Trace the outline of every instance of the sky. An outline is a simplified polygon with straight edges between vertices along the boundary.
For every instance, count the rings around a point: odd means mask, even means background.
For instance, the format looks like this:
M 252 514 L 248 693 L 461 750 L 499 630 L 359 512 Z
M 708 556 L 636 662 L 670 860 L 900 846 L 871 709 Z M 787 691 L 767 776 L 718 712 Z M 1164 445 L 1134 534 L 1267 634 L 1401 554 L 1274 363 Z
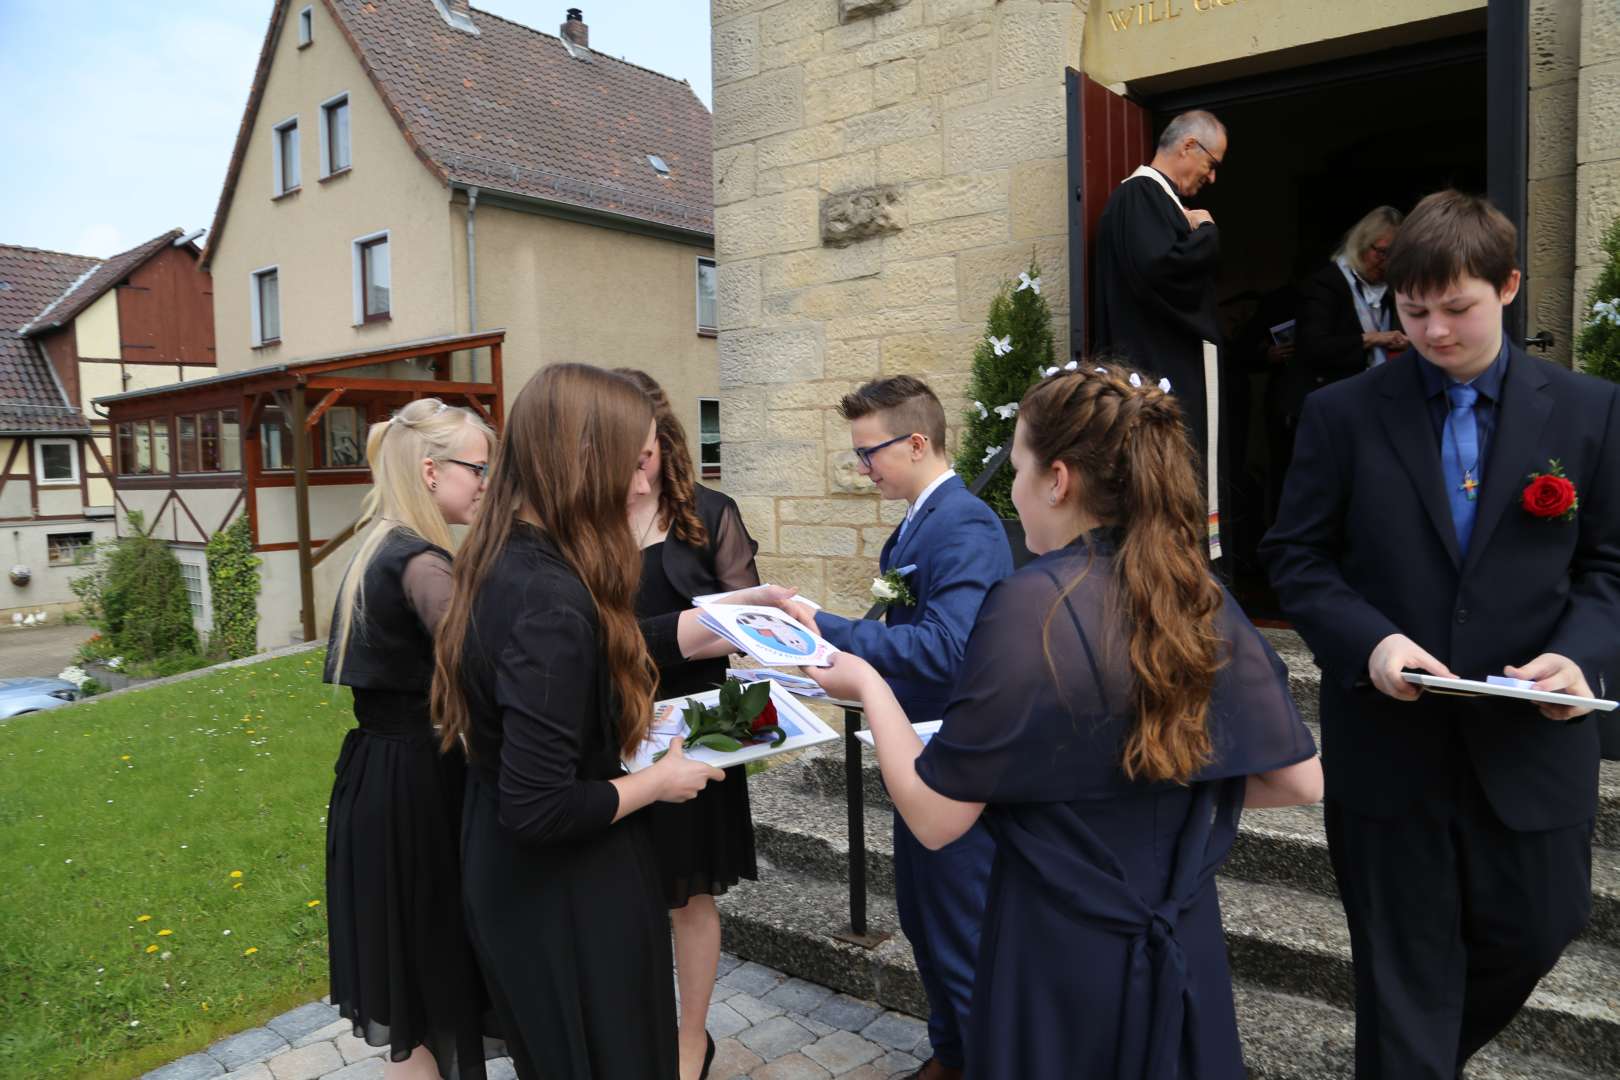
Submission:
M 0 86 L 8 90 L 0 107 L 0 242 L 99 257 L 114 255 L 178 226 L 188 231 L 206 227 L 212 219 L 268 22 L 273 0 L 0 0 Z M 709 38 L 709 0 L 473 0 L 473 6 L 555 35 L 568 6 L 582 7 L 593 48 L 689 82 L 705 104 L 712 104 Z M 426 4 L 432 0 L 388 0 Z

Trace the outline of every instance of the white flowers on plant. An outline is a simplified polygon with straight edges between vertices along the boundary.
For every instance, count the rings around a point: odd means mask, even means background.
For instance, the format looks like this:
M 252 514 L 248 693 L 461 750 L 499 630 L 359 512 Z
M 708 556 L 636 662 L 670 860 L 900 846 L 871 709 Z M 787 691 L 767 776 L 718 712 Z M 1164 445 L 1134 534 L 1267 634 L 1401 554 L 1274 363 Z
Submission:
M 125 659 L 121 656 L 116 656 L 104 661 L 104 664 L 108 669 L 116 671 L 121 669 Z
M 1038 276 L 1031 278 L 1027 272 L 1020 272 L 1019 277 L 1019 284 L 1015 292 L 1030 289 L 1038 296 L 1041 292 L 1042 279 Z
M 873 597 L 879 600 L 892 601 L 899 595 L 897 590 L 887 581 L 883 577 L 873 578 L 871 590 Z
M 81 690 L 89 679 L 89 675 L 80 667 L 76 665 L 71 665 L 59 673 L 58 678 L 71 683 L 77 688 Z
M 1594 301 L 1590 324 L 1595 325 L 1601 322 L 1607 322 L 1611 325 L 1620 326 L 1620 296 L 1604 301 Z
M 995 356 L 999 357 L 1010 353 L 1012 349 L 1010 334 L 997 339 L 993 334 L 986 337 L 992 348 Z
M 989 414 L 985 405 L 981 402 L 976 400 L 972 403 L 977 410 L 980 418 L 982 420 L 987 418 Z
M 1005 420 L 1016 416 L 1019 410 L 1019 403 L 1015 402 L 1005 404 L 996 406 L 994 410 L 999 418 Z

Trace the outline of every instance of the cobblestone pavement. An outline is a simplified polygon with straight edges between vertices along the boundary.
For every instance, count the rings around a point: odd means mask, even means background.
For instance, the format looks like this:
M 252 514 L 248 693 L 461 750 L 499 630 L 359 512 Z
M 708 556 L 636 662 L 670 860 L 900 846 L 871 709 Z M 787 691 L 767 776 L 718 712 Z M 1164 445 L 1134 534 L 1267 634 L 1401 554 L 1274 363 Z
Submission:
M 930 1052 L 924 1022 L 726 954 L 706 1024 L 718 1047 L 709 1080 L 818 1080 L 832 1076 L 852 1080 L 888 1080 L 914 1072 Z M 234 1035 L 145 1075 L 144 1080 L 382 1080 L 382 1048 L 367 1046 L 329 1003 L 312 1002 L 270 1020 L 265 1026 Z M 515 1080 L 511 1062 L 503 1058 L 489 1063 L 488 1080 Z

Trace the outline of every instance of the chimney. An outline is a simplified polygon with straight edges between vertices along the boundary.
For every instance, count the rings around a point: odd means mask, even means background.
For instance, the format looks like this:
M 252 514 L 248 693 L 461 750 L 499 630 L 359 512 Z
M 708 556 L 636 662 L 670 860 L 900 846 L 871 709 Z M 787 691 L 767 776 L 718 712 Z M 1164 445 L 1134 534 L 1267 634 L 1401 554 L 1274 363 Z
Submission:
M 578 8 L 568 8 L 566 14 L 566 19 L 560 28 L 560 34 L 574 45 L 589 48 L 589 32 L 587 24 L 583 21 L 582 10 Z

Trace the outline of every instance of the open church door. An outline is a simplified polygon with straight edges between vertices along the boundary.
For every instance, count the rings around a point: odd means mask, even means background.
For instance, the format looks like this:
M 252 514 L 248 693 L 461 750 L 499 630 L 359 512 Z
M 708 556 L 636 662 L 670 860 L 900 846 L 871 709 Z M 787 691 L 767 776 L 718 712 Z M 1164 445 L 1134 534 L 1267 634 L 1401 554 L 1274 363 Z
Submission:
M 1529 0 L 1489 0 L 1487 10 L 1486 52 L 1488 137 L 1486 149 L 1487 195 L 1517 228 L 1519 241 L 1518 262 L 1528 279 L 1527 251 L 1529 66 Z M 1528 281 L 1524 281 L 1513 304 L 1504 311 L 1505 328 L 1509 338 L 1523 344 L 1526 338 Z
M 1153 139 L 1152 115 L 1144 106 L 1113 92 L 1075 69 L 1066 72 L 1068 181 L 1071 195 L 1069 203 L 1070 351 L 1075 358 L 1083 356 L 1090 347 L 1092 293 L 1090 275 L 1097 224 L 1113 189 L 1150 158 Z

